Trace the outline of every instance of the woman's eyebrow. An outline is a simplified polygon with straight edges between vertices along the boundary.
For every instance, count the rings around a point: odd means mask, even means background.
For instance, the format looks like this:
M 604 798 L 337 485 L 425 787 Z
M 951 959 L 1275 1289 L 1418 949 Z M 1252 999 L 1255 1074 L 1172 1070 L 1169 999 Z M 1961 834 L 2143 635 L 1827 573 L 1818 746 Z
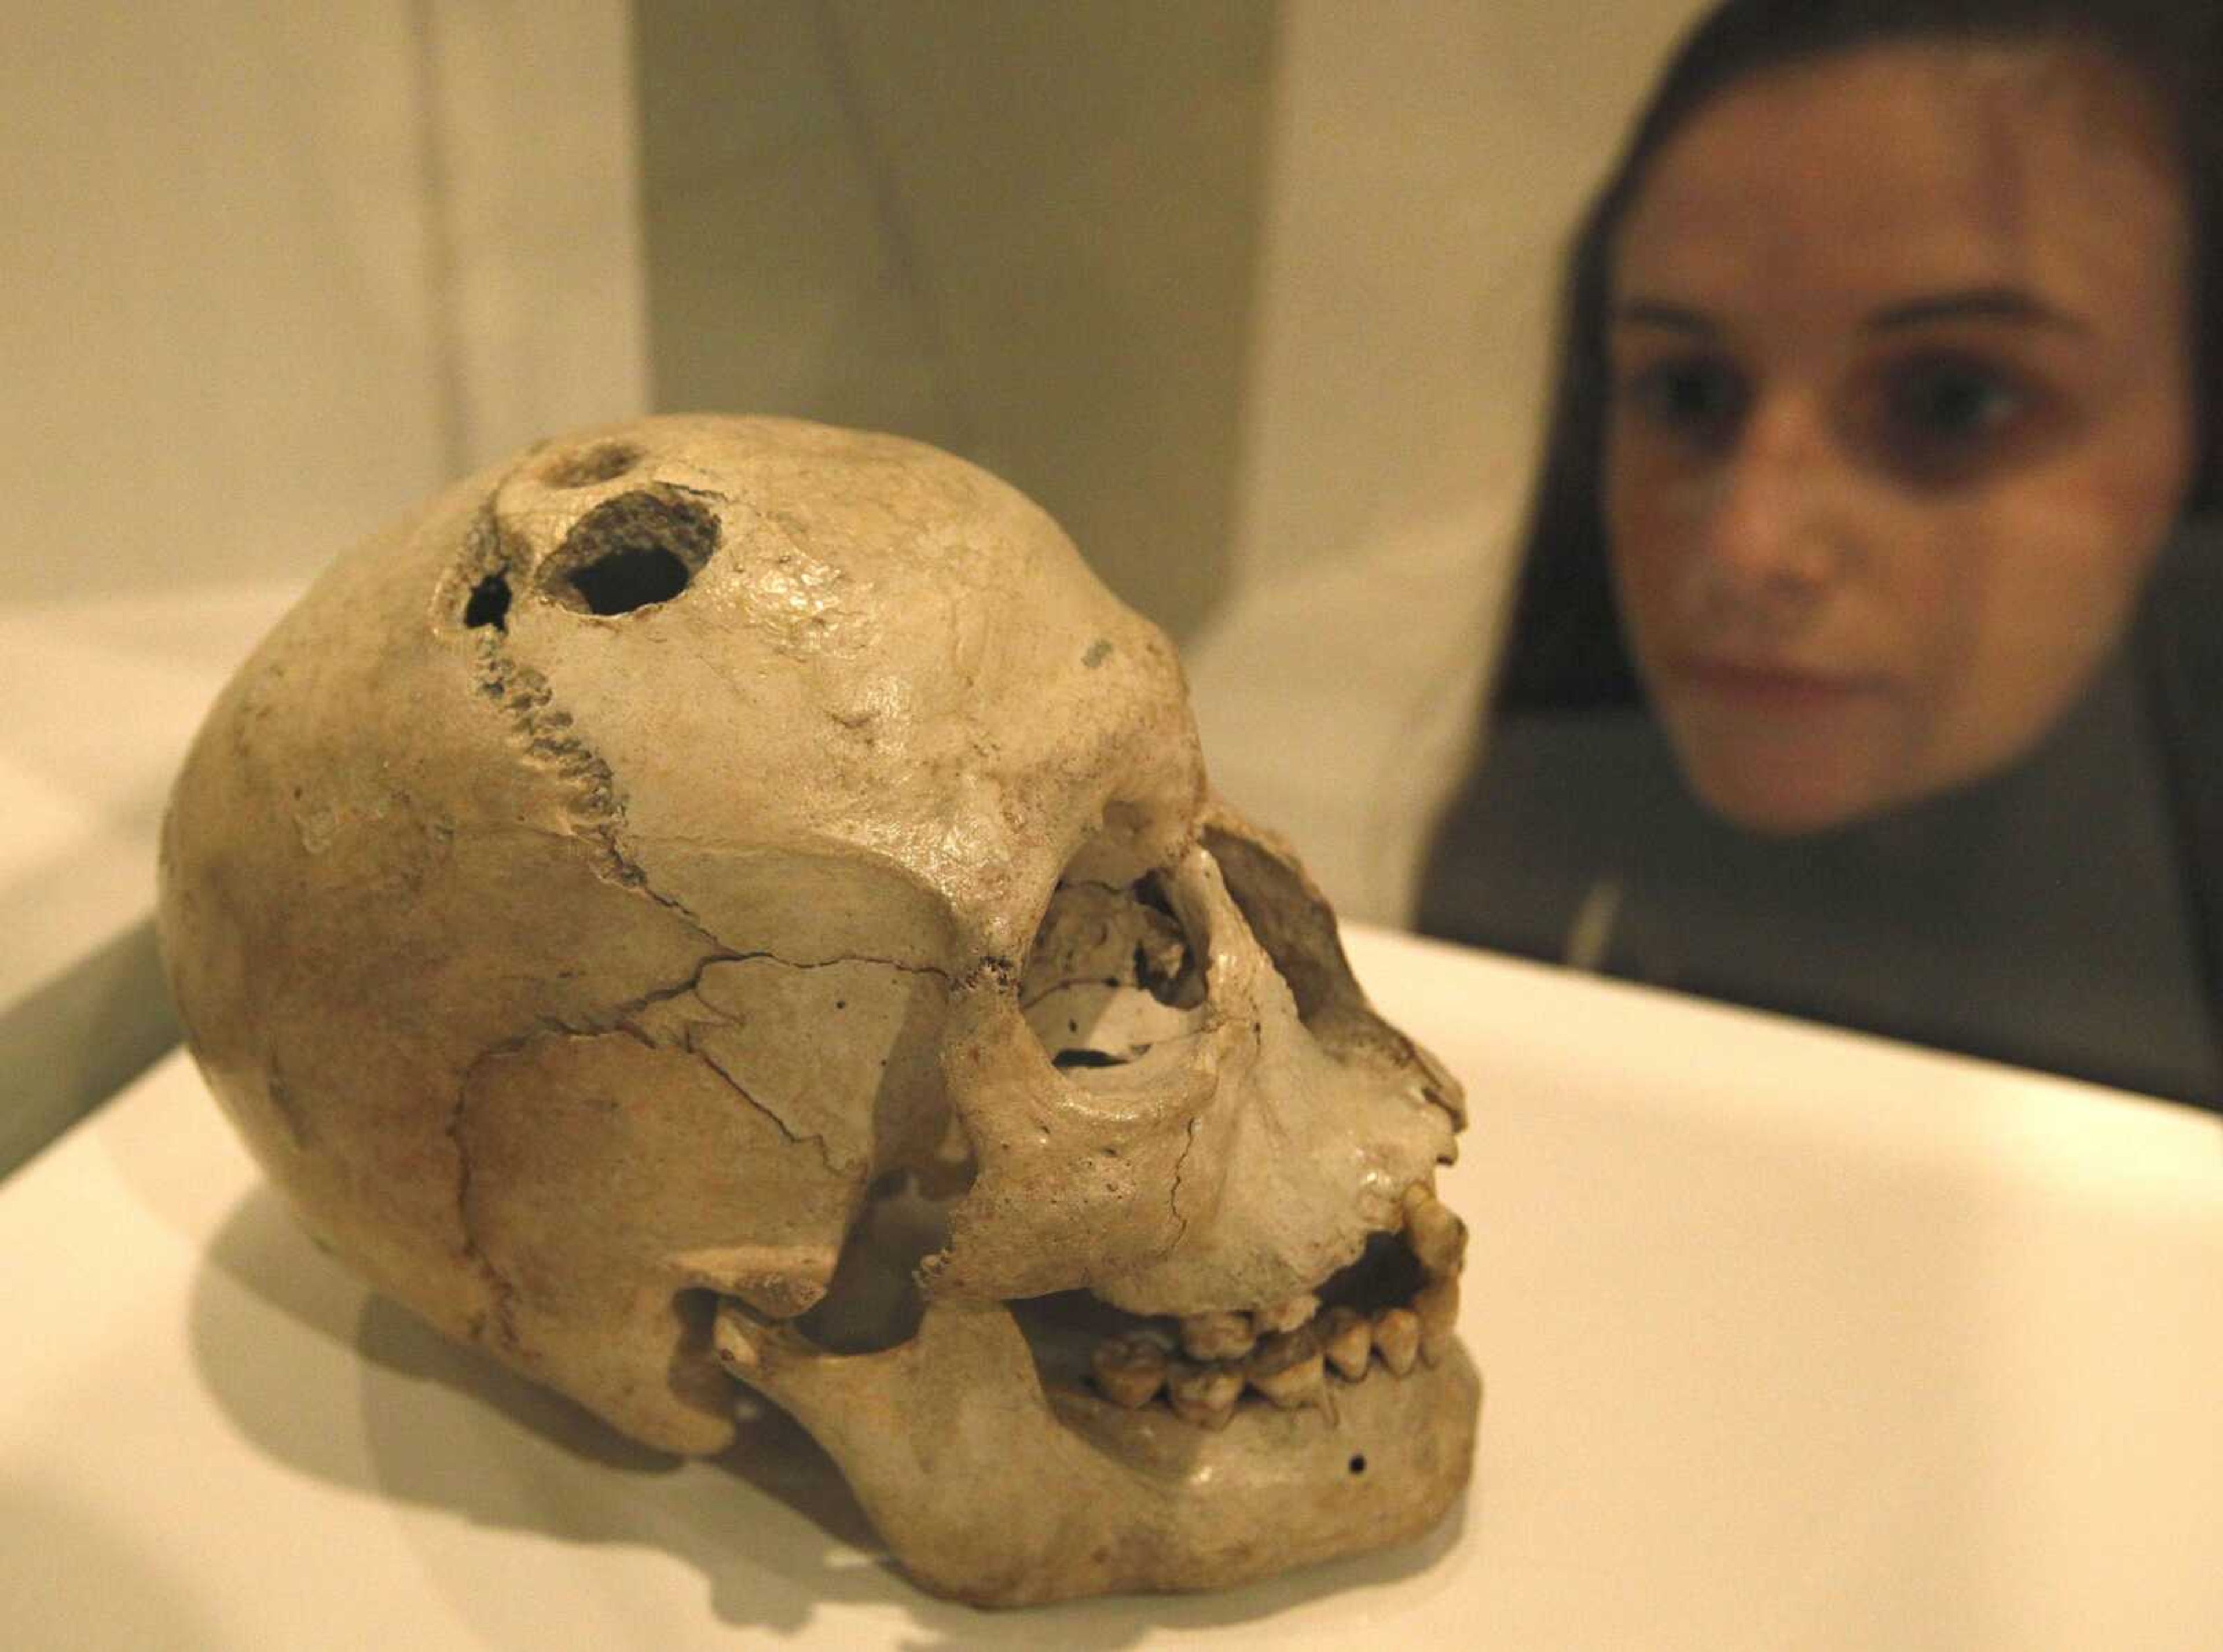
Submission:
M 1617 324 L 1653 326 L 1708 337 L 1719 334 L 1719 324 L 1703 312 L 1678 305 L 1655 299 L 1635 298 L 1615 304 L 1610 318 Z
M 1983 286 L 1928 295 L 1886 306 L 1868 315 L 1864 324 L 1869 330 L 1890 330 L 1943 321 L 1991 320 L 2088 334 L 2093 330 L 2087 320 L 2052 306 L 2021 289 L 2006 286 Z
M 2007 286 L 1982 286 L 1924 295 L 1879 308 L 1864 319 L 1867 330 L 1886 331 L 1948 321 L 1999 321 L 2088 336 L 2093 330 L 2089 321 L 2047 303 L 2021 289 Z M 1717 322 L 1705 312 L 1669 301 L 1638 297 L 1614 304 L 1609 318 L 1614 324 L 1654 327 L 1696 336 L 1715 337 L 1722 330 Z

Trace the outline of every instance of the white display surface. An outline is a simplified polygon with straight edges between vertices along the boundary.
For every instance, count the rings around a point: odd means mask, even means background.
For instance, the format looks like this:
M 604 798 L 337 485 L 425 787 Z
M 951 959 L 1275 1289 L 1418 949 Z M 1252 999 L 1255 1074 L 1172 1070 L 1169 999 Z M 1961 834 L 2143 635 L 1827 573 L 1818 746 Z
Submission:
M 171 782 L 203 715 L 231 672 L 303 588 L 299 580 L 157 587 L 138 594 L 0 601 L 0 1176 L 152 1060 L 178 1036 L 158 970 L 151 928 L 160 821 Z
M 0 921 L 9 943 L 0 950 L 0 1009 L 11 1004 L 120 930 L 145 919 L 154 906 L 157 830 L 170 783 L 206 710 L 234 669 L 305 587 L 305 579 L 0 606 L 0 693 L 12 710 L 0 731 Z
M 1720 1648 L 2202 1648 L 2223 1636 L 2223 1126 L 2204 1114 L 1363 929 L 1351 950 L 1376 1000 L 1468 1082 L 1476 1121 L 1443 1191 L 1475 1228 L 1463 1332 L 1489 1384 L 1475 1484 L 1464 1507 L 1423 1544 L 1211 1597 L 1125 1599 L 994 1616 L 927 1599 L 888 1567 L 830 1465 L 775 1413 L 748 1426 L 743 1451 L 683 1467 L 649 1455 L 372 1298 L 303 1238 L 256 1176 L 182 1055 L 172 1058 L 0 1186 L 13 1337 L 0 1376 L 0 1618 L 10 1647 L 217 1649 L 826 1647 Z

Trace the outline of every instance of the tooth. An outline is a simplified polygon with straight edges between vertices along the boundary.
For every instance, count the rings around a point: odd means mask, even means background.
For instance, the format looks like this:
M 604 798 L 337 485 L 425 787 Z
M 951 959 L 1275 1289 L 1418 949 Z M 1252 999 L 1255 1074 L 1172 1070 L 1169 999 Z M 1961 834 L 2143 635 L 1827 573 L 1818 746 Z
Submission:
M 1113 1337 L 1099 1345 L 1092 1357 L 1092 1371 L 1098 1387 L 1111 1400 L 1125 1409 L 1135 1410 L 1146 1406 L 1165 1384 L 1168 1363 L 1163 1348 L 1145 1338 Z
M 1225 1428 L 1231 1419 L 1244 1382 L 1241 1367 L 1221 1365 L 1194 1366 L 1177 1364 L 1171 1367 L 1168 1379 L 1168 1397 L 1174 1413 L 1184 1421 L 1213 1430 Z
M 1420 1322 L 1414 1310 L 1392 1307 L 1377 1312 L 1370 1322 L 1374 1350 L 1391 1373 L 1401 1377 L 1411 1372 L 1418 1355 L 1420 1340 Z
M 1319 1297 L 1309 1292 L 1270 1307 L 1256 1310 L 1253 1316 L 1256 1329 L 1262 1335 L 1293 1332 L 1310 1321 L 1319 1310 Z
M 1248 1364 L 1249 1384 L 1279 1409 L 1292 1410 L 1318 1401 L 1326 1394 L 1322 1350 L 1316 1337 L 1301 1331 L 1273 1335 L 1263 1341 Z
M 1249 1316 L 1239 1312 L 1214 1311 L 1191 1316 L 1181 1322 L 1181 1342 L 1184 1352 L 1193 1360 L 1203 1364 L 1242 1359 L 1252 1350 L 1256 1335 Z
M 1419 1350 L 1421 1357 L 1429 1366 L 1435 1366 L 1450 1347 L 1455 1334 L 1459 1303 L 1458 1280 L 1455 1277 L 1433 1282 L 1415 1294 L 1412 1306 L 1419 1322 Z
M 1458 1215 L 1425 1189 L 1415 1186 L 1406 1197 L 1407 1241 L 1431 1279 L 1441 1279 L 1458 1274 L 1463 1263 L 1466 1241 L 1466 1228 Z
M 1319 1333 L 1326 1360 L 1344 1379 L 1355 1382 L 1363 1379 L 1367 1371 L 1372 1344 L 1372 1335 L 1365 1317 L 1350 1307 L 1339 1306 L 1328 1310 L 1320 1322 Z

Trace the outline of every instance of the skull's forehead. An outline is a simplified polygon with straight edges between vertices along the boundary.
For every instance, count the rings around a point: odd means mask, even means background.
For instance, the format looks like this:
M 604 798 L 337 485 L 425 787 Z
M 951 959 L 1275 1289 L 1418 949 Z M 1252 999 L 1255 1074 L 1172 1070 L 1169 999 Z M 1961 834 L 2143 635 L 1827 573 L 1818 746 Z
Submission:
M 1165 638 L 1106 592 L 1053 520 L 1022 494 L 975 467 L 915 443 L 776 419 L 655 419 L 586 435 L 538 453 L 502 481 L 491 499 L 496 552 L 519 594 L 494 647 L 546 683 L 552 704 L 612 775 L 632 853 L 654 884 L 721 933 L 762 930 L 765 868 L 780 860 L 871 866 L 915 891 L 955 927 L 941 944 L 978 955 L 1016 957 L 1059 870 L 1108 813 L 1131 836 L 1138 860 L 1170 861 L 1193 826 L 1203 773 L 1176 660 Z M 600 543 L 653 537 L 661 524 L 696 567 L 677 595 L 615 613 L 587 611 L 563 587 Z

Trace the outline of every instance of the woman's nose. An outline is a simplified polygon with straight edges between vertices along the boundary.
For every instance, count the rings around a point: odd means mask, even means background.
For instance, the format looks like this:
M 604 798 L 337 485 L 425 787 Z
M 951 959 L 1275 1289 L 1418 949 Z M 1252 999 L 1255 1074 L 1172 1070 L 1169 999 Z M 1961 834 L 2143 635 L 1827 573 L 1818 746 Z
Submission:
M 1754 406 L 1717 477 L 1716 494 L 1710 517 L 1707 552 L 1729 569 L 1766 579 L 1786 570 L 1803 573 L 1822 567 L 1818 531 L 1820 494 L 1826 485 L 1826 436 L 1801 399 L 1787 398 Z
M 1717 473 L 1703 524 L 1694 571 L 1709 606 L 1776 620 L 1809 607 L 1835 575 L 1840 560 L 1830 523 L 1831 459 L 1827 431 L 1802 399 L 1786 398 L 1755 405 Z

